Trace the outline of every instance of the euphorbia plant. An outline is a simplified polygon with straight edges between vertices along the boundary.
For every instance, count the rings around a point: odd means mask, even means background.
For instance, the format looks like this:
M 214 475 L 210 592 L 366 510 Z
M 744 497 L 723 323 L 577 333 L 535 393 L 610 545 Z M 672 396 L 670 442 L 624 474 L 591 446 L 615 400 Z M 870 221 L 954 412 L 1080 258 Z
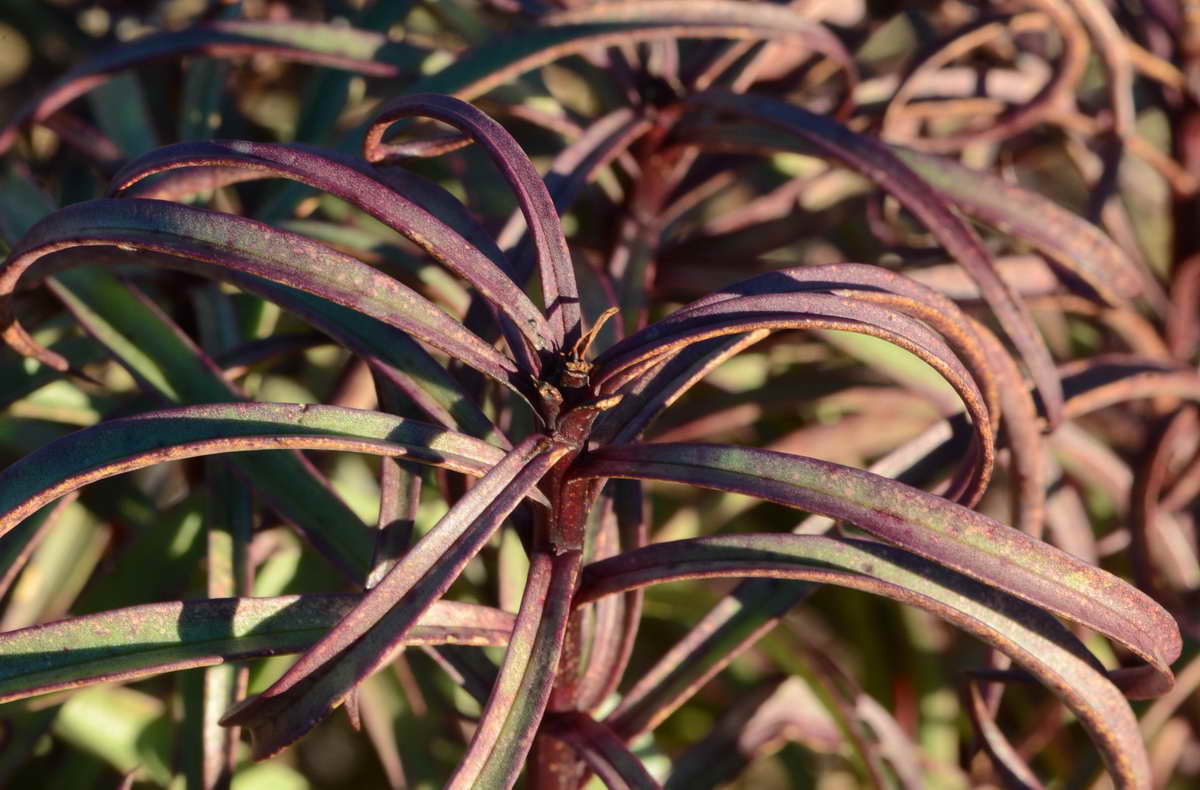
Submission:
M 58 499 L 96 481 L 173 460 L 230 455 L 203 466 L 209 493 L 208 598 L 100 611 L 0 636 L 0 700 L 272 654 L 299 653 L 298 660 L 250 697 L 236 675 L 212 668 L 205 689 L 203 783 L 217 784 L 235 762 L 237 742 L 220 728 L 248 728 L 257 759 L 278 754 L 341 707 L 377 735 L 363 684 L 413 646 L 424 646 L 482 707 L 448 787 L 510 787 L 524 770 L 532 787 L 578 787 L 592 772 L 610 787 L 658 786 L 629 743 L 658 724 L 821 584 L 864 590 L 933 613 L 994 648 L 987 666 L 964 679 L 965 704 L 999 773 L 1022 783 L 1037 780 L 995 722 L 1001 681 L 1036 679 L 1081 722 L 1119 787 L 1149 787 L 1151 766 L 1129 701 L 1168 691 L 1181 643 L 1178 625 L 1162 604 L 1111 573 L 1039 539 L 1046 495 L 1041 434 L 1129 397 L 1196 397 L 1200 381 L 1191 370 L 1120 357 L 1058 369 L 1026 305 L 962 214 L 1015 231 L 1059 266 L 1065 280 L 1097 304 L 1126 305 L 1146 284 L 1116 245 L 1083 219 L 990 176 L 854 132 L 842 121 L 851 103 L 832 92 L 832 117 L 747 89 L 765 60 L 749 50 L 698 51 L 687 64 L 634 70 L 617 49 L 606 64 L 638 100 L 605 115 L 559 155 L 545 178 L 506 128 L 466 99 L 563 54 L 631 38 L 664 42 L 700 35 L 802 42 L 845 71 L 843 94 L 857 83 L 852 62 L 834 36 L 789 9 L 762 4 L 644 2 L 550 13 L 528 43 L 483 46 L 374 110 L 361 132 L 362 154 L 305 144 L 210 140 L 158 147 L 116 168 L 104 196 L 55 211 L 14 237 L 0 276 L 0 308 L 7 344 L 42 367 L 88 381 L 90 360 L 47 347 L 17 319 L 17 293 L 36 273 L 147 394 L 176 405 L 106 420 L 48 443 L 0 472 L 0 525 L 17 547 L 10 561 L 18 570 Z M 666 310 L 648 298 L 661 219 L 748 154 L 813 152 L 863 174 L 922 226 L 968 274 L 1018 358 L 980 321 L 930 285 L 880 266 L 845 262 L 773 267 Z M 780 331 L 844 332 L 884 341 L 920 359 L 951 387 L 953 408 L 867 470 L 776 449 L 687 441 L 644 441 L 655 419 L 717 368 Z M 235 371 L 314 342 L 309 335 L 240 342 L 227 291 L 211 290 L 200 301 L 204 351 L 161 310 L 85 263 L 163 267 L 219 281 L 293 313 L 369 366 L 375 409 L 245 399 Z M 330 228 L 293 220 L 275 224 L 187 203 L 199 192 L 266 178 L 285 178 L 326 194 L 394 231 L 470 288 L 470 304 L 456 314 L 360 256 Z M 653 543 L 641 481 L 666 481 L 757 498 L 810 514 L 794 531 L 719 534 Z M 254 513 L 245 486 L 307 538 L 354 593 L 254 598 L 248 579 Z M 680 643 L 633 685 L 624 682 L 639 631 L 643 588 L 672 580 L 742 579 Z M 638 154 L 612 261 L 582 289 L 560 217 L 606 164 Z M 459 198 L 404 165 L 471 144 L 483 149 L 515 197 L 517 210 L 497 238 Z M 519 538 L 528 563 L 515 615 L 486 604 L 454 600 L 454 585 L 506 524 Z M 368 531 L 302 450 L 379 455 L 378 529 Z M 993 476 L 1002 421 L 1014 527 L 975 511 Z M 225 25 L 155 42 L 163 49 L 217 47 L 264 32 Z M 1132 658 L 1126 667 L 1106 667 L 1062 620 L 1110 638 Z M 112 60 L 82 71 L 20 117 L 43 120 Z M 865 774 L 914 783 L 908 759 L 863 748 Z M 431 479 L 446 510 L 413 535 Z M 691 787 L 696 767 L 682 760 L 665 781 Z M 351 68 L 353 64 L 298 48 L 283 55 Z M 460 646 L 505 646 L 500 664 Z M 706 172 L 697 164 L 710 151 L 737 153 Z M 433 134 L 413 118 L 452 127 Z M 729 68 L 731 85 L 711 86 Z

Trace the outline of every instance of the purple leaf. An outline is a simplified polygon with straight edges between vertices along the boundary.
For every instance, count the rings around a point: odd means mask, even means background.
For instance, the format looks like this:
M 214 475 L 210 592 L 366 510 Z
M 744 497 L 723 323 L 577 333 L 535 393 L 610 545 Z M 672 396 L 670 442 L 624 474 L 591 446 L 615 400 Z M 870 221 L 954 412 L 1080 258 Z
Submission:
M 800 535 L 746 535 L 695 539 L 657 544 L 589 566 L 584 571 L 576 602 L 583 603 L 619 591 L 676 579 L 718 577 L 762 577 L 824 582 L 871 592 L 931 611 L 1009 655 L 1055 693 L 1077 715 L 1097 745 L 1118 787 L 1150 788 L 1150 766 L 1137 724 L 1125 698 L 1106 676 L 1103 667 L 1071 633 L 1049 614 L 1015 597 L 897 548 L 873 542 Z
M 1024 304 L 998 276 L 991 260 L 975 233 L 960 217 L 952 212 L 941 197 L 882 143 L 864 135 L 857 134 L 833 120 L 785 103 L 765 98 L 707 91 L 687 99 L 693 106 L 737 114 L 799 138 L 865 175 L 894 197 L 927 227 L 942 245 L 974 278 L 1007 334 L 1021 352 L 1035 379 L 1051 428 L 1061 420 L 1062 391 L 1051 357 Z
M 440 427 L 375 412 L 316 405 L 261 403 L 233 403 L 176 408 L 108 421 L 63 437 L 0 471 L 0 536 L 43 505 L 91 482 L 166 461 L 229 452 L 269 449 L 325 449 L 398 456 L 481 476 L 504 457 L 504 451 L 473 438 Z
M 110 245 L 169 254 L 177 267 L 207 276 L 233 280 L 253 291 L 248 275 L 292 287 L 355 310 L 403 330 L 519 391 L 529 386 L 512 361 L 466 330 L 436 306 L 397 281 L 358 260 L 300 236 L 240 217 L 160 201 L 103 199 L 74 205 L 52 215 L 30 229 L 0 270 L 0 320 L 5 326 L 5 339 L 18 350 L 61 369 L 63 362 L 37 345 L 12 316 L 12 294 L 22 273 L 38 259 L 53 252 L 80 246 Z M 162 257 L 144 256 L 148 262 L 164 264 Z
M 146 604 L 29 627 L 0 634 L 0 701 L 4 702 L 99 683 L 125 682 L 162 673 L 244 659 L 299 652 L 317 641 L 361 600 L 361 595 L 310 595 L 269 598 L 225 598 Z M 466 603 L 436 602 L 404 639 L 404 644 L 504 645 L 512 630 L 513 616 L 496 609 Z
M 275 753 L 301 737 L 339 705 L 366 678 L 388 662 L 398 643 L 433 601 L 443 594 L 503 521 L 561 457 L 574 448 L 540 436 L 531 436 L 511 451 L 484 476 L 451 509 L 338 624 L 267 690 L 229 712 L 223 723 L 248 726 L 254 734 L 254 754 L 260 759 Z
M 430 94 L 418 94 L 391 100 L 380 109 L 368 131 L 364 143 L 364 155 L 372 162 L 387 162 L 393 151 L 383 140 L 385 131 L 396 121 L 411 117 L 429 117 L 454 126 L 484 147 L 513 190 L 530 231 L 537 254 L 547 318 L 554 334 L 555 345 L 559 348 L 572 346 L 581 331 L 577 289 L 570 255 L 553 203 L 542 179 L 520 146 L 502 126 L 473 106 L 453 97 Z
M 109 79 L 116 72 L 160 58 L 172 58 L 191 53 L 200 53 L 215 57 L 226 57 L 259 54 L 379 76 L 396 77 L 402 71 L 388 60 L 409 61 L 415 66 L 417 52 L 406 46 L 392 43 L 382 34 L 341 26 L 271 19 L 259 21 L 227 20 L 196 26 L 182 31 L 151 34 L 102 53 L 60 78 L 47 91 L 24 106 L 9 123 L 0 130 L 0 153 L 6 152 L 14 142 L 21 126 L 27 123 L 43 121 L 76 98 Z
M 936 496 L 871 473 L 805 457 L 741 447 L 685 444 L 659 444 L 601 448 L 578 462 L 572 473 L 575 477 L 629 477 L 671 480 L 720 490 L 733 491 L 844 520 L 928 558 L 1093 629 L 1122 643 L 1145 661 L 1142 693 L 1158 694 L 1171 686 L 1170 664 L 1178 657 L 1181 647 L 1178 626 L 1170 615 L 1149 597 L 1109 573 L 976 512 Z
M 419 198 L 437 188 L 417 177 L 397 170 L 381 171 L 351 157 L 294 144 L 288 145 L 232 141 L 182 143 L 160 148 L 131 162 L 113 178 L 109 192 L 116 197 L 150 175 L 187 167 L 250 168 L 261 177 L 284 177 L 312 186 L 351 203 L 405 236 L 476 288 L 487 300 L 505 314 L 536 349 L 544 351 L 550 347 L 549 329 L 541 314 L 515 282 L 478 247 L 481 231 L 468 240 L 430 210 L 439 207 L 422 205 Z M 450 196 L 439 196 L 438 205 L 444 204 Z M 502 261 L 503 255 L 496 249 L 495 256 Z

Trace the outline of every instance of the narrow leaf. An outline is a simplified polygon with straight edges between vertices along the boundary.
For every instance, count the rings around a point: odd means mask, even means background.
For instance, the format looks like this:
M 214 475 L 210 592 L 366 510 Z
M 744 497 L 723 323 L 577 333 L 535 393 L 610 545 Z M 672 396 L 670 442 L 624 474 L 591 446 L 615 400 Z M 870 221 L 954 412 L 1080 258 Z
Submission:
M 466 790 L 478 787 L 511 789 L 520 773 L 549 701 L 571 611 L 570 596 L 576 585 L 581 559 L 579 552 L 572 551 L 555 556 L 540 551 L 532 556 L 529 578 L 513 630 L 509 648 L 485 710 L 466 753 L 447 785 L 447 790 Z
M 453 97 L 430 94 L 417 94 L 399 98 L 387 103 L 380 109 L 368 130 L 364 143 L 365 157 L 372 162 L 386 161 L 392 152 L 383 141 L 384 132 L 396 121 L 410 117 L 429 117 L 453 126 L 484 147 L 513 190 L 530 231 L 537 254 L 547 318 L 553 331 L 556 347 L 571 346 L 581 333 L 578 293 L 571 259 L 554 204 L 541 177 L 515 139 L 498 123 L 473 106 Z
M 503 521 L 563 455 L 574 448 L 539 436 L 531 436 L 511 451 L 478 482 L 444 516 L 324 639 L 311 649 L 266 691 L 230 711 L 223 723 L 248 726 L 254 734 L 256 756 L 262 758 L 275 753 L 301 737 L 339 705 L 366 678 L 388 662 L 405 633 L 416 623 L 421 613 L 448 588 Z
M 409 46 L 389 42 L 385 35 L 336 25 L 278 20 L 229 20 L 191 27 L 181 31 L 152 34 L 109 50 L 91 59 L 62 77 L 43 93 L 24 106 L 0 131 L 0 154 L 11 148 L 21 127 L 30 122 L 41 122 L 115 73 L 149 61 L 195 53 L 218 57 L 264 54 L 287 60 L 304 62 L 377 76 L 395 77 L 402 73 L 399 64 L 415 66 L 421 53 Z
M 981 495 L 991 474 L 993 435 L 992 418 L 976 380 L 944 341 L 924 324 L 856 293 L 849 296 L 803 292 L 754 294 L 753 286 L 746 286 L 752 295 L 708 299 L 679 311 L 607 349 L 598 359 L 593 381 L 613 392 L 631 375 L 637 375 L 658 357 L 715 337 L 761 330 L 800 329 L 836 329 L 881 338 L 919 357 L 950 383 L 963 401 L 978 437 L 949 494 L 953 499 L 962 495 L 966 504 L 973 504 Z
M 481 441 L 434 426 L 381 413 L 317 405 L 259 403 L 240 403 L 184 407 L 108 421 L 53 442 L 0 471 L 0 535 L 6 532 L 44 504 L 96 480 L 162 462 L 204 455 L 262 449 L 325 449 L 399 456 L 475 475 L 482 475 L 503 457 L 503 451 Z
M 570 745 L 605 784 L 611 790 L 657 790 L 661 787 L 650 775 L 643 764 L 611 729 L 582 712 L 555 715 L 547 724 L 548 733 Z
M 924 154 L 893 146 L 893 150 L 899 158 L 964 213 L 1002 231 L 1031 243 L 1058 265 L 1083 280 L 1109 305 L 1119 306 L 1142 292 L 1142 281 L 1130 257 L 1099 228 L 1044 197 L 988 173 L 966 167 L 948 158 Z
M 598 47 L 683 38 L 798 39 L 814 51 L 826 55 L 843 66 L 853 81 L 855 77 L 852 61 L 841 42 L 827 29 L 789 8 L 763 4 L 728 2 L 652 2 L 608 3 L 551 14 L 543 19 L 545 26 L 506 37 L 497 38 L 473 48 L 451 65 L 414 85 L 414 91 L 450 93 L 469 101 L 540 66 Z
M 1061 421 L 1062 392 L 1053 361 L 1024 304 L 999 277 L 989 256 L 976 235 L 933 189 L 878 140 L 855 133 L 833 120 L 785 103 L 761 97 L 712 92 L 691 96 L 689 101 L 696 106 L 736 114 L 799 138 L 865 175 L 894 197 L 926 226 L 942 245 L 974 278 L 1005 331 L 1020 351 L 1036 382 L 1051 426 Z
M 474 286 L 488 301 L 508 316 L 536 349 L 549 349 L 549 330 L 540 312 L 501 267 L 418 200 L 422 193 L 436 188 L 431 184 L 418 185 L 420 178 L 398 171 L 383 172 L 353 158 L 302 146 L 229 141 L 183 143 L 160 148 L 128 164 L 113 178 L 109 194 L 117 196 L 150 175 L 186 167 L 247 167 L 260 171 L 263 177 L 270 175 L 296 180 L 347 201 L 405 236 Z
M 750 535 L 703 538 L 658 544 L 586 567 L 576 599 L 579 604 L 613 592 L 675 579 L 740 576 L 780 578 L 825 582 L 867 591 L 931 611 L 1009 655 L 1054 692 L 1078 716 L 1102 754 L 1115 781 L 1122 788 L 1151 788 L 1149 763 L 1136 721 L 1125 698 L 1106 676 L 1103 667 L 1069 631 L 1047 613 L 1023 601 L 902 550 L 873 542 L 800 535 Z
M 0 317 L 6 326 L 5 337 L 14 347 L 61 369 L 62 363 L 42 350 L 12 317 L 11 295 L 22 272 L 41 257 L 55 251 L 78 246 L 108 245 L 179 255 L 177 266 L 206 276 L 239 281 L 235 274 L 250 275 L 295 288 L 354 309 L 403 330 L 518 390 L 526 384 L 516 373 L 515 363 L 482 341 L 421 296 L 364 263 L 300 236 L 240 217 L 161 201 L 104 199 L 73 205 L 48 217 L 29 231 L 0 271 Z M 146 256 L 148 262 L 163 263 L 165 259 Z
M 266 598 L 231 598 L 146 604 L 0 633 L 0 702 L 99 683 L 124 682 L 161 673 L 257 657 L 299 652 L 314 644 L 361 600 L 361 595 L 309 595 Z M 453 602 L 438 602 L 432 605 L 405 638 L 405 644 L 504 645 L 512 628 L 513 615 L 489 607 Z
M 170 318 L 146 297 L 115 279 L 104 269 L 89 267 L 66 271 L 48 280 L 48 287 L 64 303 L 79 323 L 125 366 L 147 393 L 156 393 L 175 403 L 221 403 L 238 399 L 240 395 L 211 361 Z M 264 452 L 232 458 L 231 462 L 272 508 L 292 524 L 333 564 L 357 583 L 369 557 L 369 545 L 361 521 L 306 458 L 295 452 Z
M 1177 625 L 1167 612 L 1150 598 L 1113 575 L 976 512 L 936 496 L 871 473 L 805 457 L 749 448 L 709 445 L 659 444 L 604 448 L 589 455 L 571 473 L 578 477 L 632 477 L 673 480 L 715 489 L 738 492 L 847 521 L 903 547 L 1093 629 L 1126 645 L 1147 663 L 1148 685 L 1161 693 L 1173 682 L 1169 667 L 1182 649 Z

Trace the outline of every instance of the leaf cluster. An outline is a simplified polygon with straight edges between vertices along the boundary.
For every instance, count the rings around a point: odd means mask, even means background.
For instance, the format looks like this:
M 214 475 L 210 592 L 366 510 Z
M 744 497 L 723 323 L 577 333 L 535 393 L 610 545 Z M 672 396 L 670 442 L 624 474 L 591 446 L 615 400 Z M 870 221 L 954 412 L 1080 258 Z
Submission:
M 202 788 L 343 784 L 373 771 L 386 786 L 624 788 L 742 786 L 1035 787 L 1109 781 L 1121 788 L 1184 786 L 1197 776 L 1196 637 L 1200 563 L 1192 504 L 1200 488 L 1195 151 L 1195 58 L 1185 4 L 1038 0 L 998 8 L 956 2 L 894 12 L 875 5 L 698 0 L 377 2 L 307 6 L 248 2 L 135 14 L 13 11 L 13 35 L 70 41 L 68 58 L 42 52 L 0 100 L 0 232 L 6 255 L 0 270 L 0 454 L 0 783 L 30 783 L 61 755 L 88 756 L 52 775 L 62 787 L 141 782 Z

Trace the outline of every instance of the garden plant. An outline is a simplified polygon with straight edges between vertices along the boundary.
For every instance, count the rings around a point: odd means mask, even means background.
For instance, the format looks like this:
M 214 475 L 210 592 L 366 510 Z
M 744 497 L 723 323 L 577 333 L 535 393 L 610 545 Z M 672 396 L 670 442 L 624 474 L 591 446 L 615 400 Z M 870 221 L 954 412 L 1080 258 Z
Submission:
M 1200 492 L 1200 111 L 1200 14 L 1192 3 L 1157 0 L 902 3 L 740 0 L 494 0 L 98 3 L 13 1 L 0 8 L 0 247 L 0 455 L 0 785 L 16 787 L 574 787 L 1185 788 L 1200 782 L 1200 561 L 1194 505 Z

